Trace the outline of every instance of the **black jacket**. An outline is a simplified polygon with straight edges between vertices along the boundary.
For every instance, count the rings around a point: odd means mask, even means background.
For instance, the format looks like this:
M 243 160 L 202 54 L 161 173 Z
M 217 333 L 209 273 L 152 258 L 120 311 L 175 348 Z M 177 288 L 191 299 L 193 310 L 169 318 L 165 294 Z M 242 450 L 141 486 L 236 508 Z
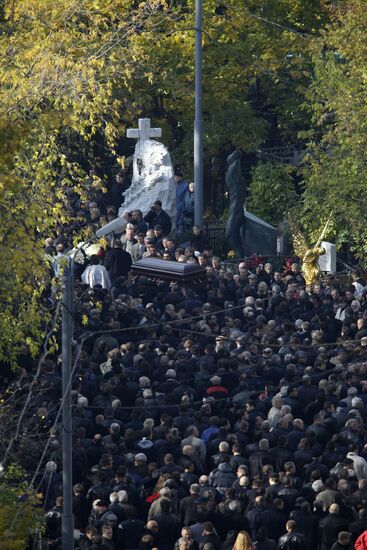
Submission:
M 291 512 L 291 518 L 295 520 L 297 525 L 297 530 L 303 534 L 306 540 L 306 546 L 307 550 L 314 550 L 318 545 L 318 525 L 319 519 L 316 515 L 309 512 L 297 511 Z
M 144 522 L 139 519 L 130 519 L 120 523 L 118 527 L 118 548 L 133 549 L 137 549 L 140 544 L 141 538 L 145 530 Z
M 192 494 L 184 498 L 180 501 L 180 509 L 181 519 L 182 525 L 189 525 L 196 522 L 197 516 L 197 508 L 199 501 L 200 496 L 196 494 Z
M 192 234 L 191 239 L 191 245 L 194 249 L 196 251 L 202 252 L 205 246 L 208 246 L 208 238 L 206 234 L 202 232 L 201 231 L 199 235 Z
M 153 209 L 148 212 L 144 219 L 149 225 L 149 229 L 154 229 L 154 225 L 160 225 L 162 228 L 162 232 L 163 236 L 167 236 L 170 233 L 172 225 L 171 220 L 168 214 L 163 210 L 158 213 Z
M 304 536 L 302 534 L 295 532 L 290 532 L 280 537 L 278 545 L 278 550 L 306 550 L 306 545 Z
M 276 543 L 285 530 L 285 525 L 287 520 L 287 516 L 279 510 L 275 509 L 268 509 L 263 512 L 260 516 L 260 524 L 266 528 L 267 533 L 268 537 L 276 541 Z
M 326 517 L 322 518 L 319 522 L 320 546 L 320 550 L 330 550 L 331 546 L 336 542 L 339 532 L 348 530 L 348 521 L 341 516 L 334 514 L 328 514 Z
M 109 274 L 110 280 L 113 285 L 115 281 L 119 276 L 127 276 L 132 264 L 131 255 L 127 252 L 119 248 L 112 248 L 106 252 L 104 260 L 104 265 Z
M 214 533 L 210 534 L 206 534 L 208 535 L 203 534 L 200 539 L 199 544 L 199 549 L 202 550 L 203 546 L 207 543 L 211 543 L 213 546 L 214 550 L 219 550 L 221 542 L 219 536 Z
M 175 542 L 179 538 L 180 534 L 180 523 L 178 519 L 174 515 L 170 513 L 163 513 L 157 515 L 152 518 L 158 523 L 159 529 L 157 536 L 157 542 L 158 548 L 165 548 L 168 550 L 171 548 L 173 549 Z

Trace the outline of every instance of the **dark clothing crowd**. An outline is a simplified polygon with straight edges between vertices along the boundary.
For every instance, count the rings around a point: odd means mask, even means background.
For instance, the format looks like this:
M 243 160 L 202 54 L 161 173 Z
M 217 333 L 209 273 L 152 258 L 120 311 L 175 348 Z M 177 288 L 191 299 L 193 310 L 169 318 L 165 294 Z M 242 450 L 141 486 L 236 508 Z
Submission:
M 149 220 L 135 213 L 124 234 L 88 258 L 78 268 L 75 291 L 72 398 L 75 547 L 83 550 L 335 550 L 367 549 L 367 317 L 366 284 L 359 274 L 341 282 L 331 276 L 307 289 L 298 263 L 281 268 L 270 261 L 252 268 L 245 262 L 227 263 L 213 255 L 203 230 L 195 228 L 186 247 L 181 247 L 157 224 L 149 231 Z M 61 548 L 62 485 L 61 426 L 52 426 L 60 398 L 61 361 L 45 358 L 37 384 L 47 398 L 41 409 L 31 410 L 33 430 L 39 429 L 40 441 L 52 437 L 39 480 L 46 515 L 45 548 Z M 166 260 L 197 263 L 207 268 L 207 286 L 188 288 L 129 276 L 132 263 L 148 255 Z M 54 274 L 58 278 L 69 243 L 61 229 L 56 240 L 45 243 Z M 23 376 L 25 383 L 33 374 L 31 367 Z

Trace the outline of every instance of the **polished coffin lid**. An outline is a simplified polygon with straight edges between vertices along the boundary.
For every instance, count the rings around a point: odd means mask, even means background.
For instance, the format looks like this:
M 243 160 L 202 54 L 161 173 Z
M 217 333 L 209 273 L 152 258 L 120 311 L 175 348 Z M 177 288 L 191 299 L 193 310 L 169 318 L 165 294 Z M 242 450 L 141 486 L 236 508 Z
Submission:
M 198 265 L 164 260 L 155 258 L 145 258 L 138 261 L 132 265 L 132 272 L 134 276 L 145 276 L 150 279 L 156 280 L 177 282 L 179 284 L 205 284 L 207 279 L 206 268 Z

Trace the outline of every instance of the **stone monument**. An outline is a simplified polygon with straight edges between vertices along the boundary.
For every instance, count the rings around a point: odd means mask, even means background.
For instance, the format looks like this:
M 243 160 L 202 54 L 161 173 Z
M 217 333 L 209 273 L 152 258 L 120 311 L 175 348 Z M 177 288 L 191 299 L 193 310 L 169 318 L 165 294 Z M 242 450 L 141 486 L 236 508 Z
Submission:
M 228 156 L 227 161 L 227 168 L 225 180 L 229 193 L 229 199 L 230 201 L 228 218 L 226 226 L 225 236 L 228 241 L 231 248 L 235 251 L 237 258 L 243 258 L 254 254 L 266 256 L 277 255 L 277 230 L 265 221 L 246 210 L 245 202 L 246 194 L 246 183 L 242 174 L 241 159 L 241 152 L 237 150 Z
M 119 217 L 103 227 L 103 232 L 121 232 L 126 224 L 125 213 L 138 209 L 143 212 L 143 217 L 147 214 L 154 202 L 159 199 L 162 203 L 162 208 L 170 216 L 172 223 L 172 234 L 176 232 L 176 186 L 174 178 L 174 171 L 169 153 L 163 144 L 150 138 L 161 137 L 162 130 L 158 128 L 151 128 L 149 119 L 138 119 L 138 129 L 127 129 L 127 137 L 137 139 L 133 160 L 133 174 L 131 186 L 123 194 L 125 200 L 119 210 Z

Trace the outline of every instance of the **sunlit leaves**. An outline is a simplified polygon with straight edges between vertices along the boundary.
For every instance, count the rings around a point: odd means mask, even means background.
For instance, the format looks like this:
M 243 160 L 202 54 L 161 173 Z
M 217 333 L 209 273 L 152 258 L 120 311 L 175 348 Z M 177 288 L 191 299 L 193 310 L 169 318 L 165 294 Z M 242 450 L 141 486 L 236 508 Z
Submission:
M 307 184 L 304 199 L 304 220 L 310 229 L 315 230 L 328 213 L 332 204 L 334 232 L 333 238 L 340 247 L 344 245 L 351 249 L 361 261 L 366 262 L 366 240 L 367 234 L 365 221 L 367 184 L 365 154 L 367 143 L 367 95 L 366 91 L 367 51 L 365 38 L 367 29 L 367 19 L 364 2 L 359 0 L 345 2 L 342 14 L 336 10 L 333 16 L 332 25 L 326 28 L 321 42 L 315 45 L 313 58 L 315 71 L 315 78 L 308 94 L 308 98 L 315 127 L 310 136 L 309 157 L 304 173 Z
M 122 165 L 123 152 L 119 142 L 128 124 L 135 124 L 140 115 L 150 116 L 162 126 L 165 142 L 170 146 L 174 160 L 180 162 L 191 177 L 194 92 L 195 1 L 133 0 L 19 0 L 6 3 L 5 20 L 0 37 L 0 130 L 3 134 L 0 146 L 0 243 L 2 248 L 1 279 L 6 282 L 0 290 L 0 330 L 2 335 L 0 357 L 15 361 L 18 347 L 28 337 L 28 345 L 35 356 L 48 318 L 41 296 L 49 281 L 42 250 L 43 239 L 54 234 L 56 225 L 69 222 L 65 201 L 70 187 L 85 199 L 85 182 L 88 170 L 98 165 L 93 146 L 97 141 L 116 169 Z M 307 33 L 317 33 L 326 16 L 318 0 L 284 0 L 260 5 L 256 2 L 237 0 L 204 0 L 203 68 L 205 155 L 216 156 L 236 146 L 252 153 L 266 137 L 270 126 L 267 116 L 271 110 L 278 119 L 276 131 L 289 140 L 302 128 L 307 115 L 299 109 L 310 77 L 309 65 L 310 37 Z M 175 139 L 178 128 L 182 138 Z
M 274 225 L 280 224 L 286 217 L 290 209 L 296 204 L 298 199 L 294 185 L 294 177 L 295 169 L 288 165 L 265 163 L 260 163 L 252 172 L 251 183 L 249 189 L 249 198 L 247 205 L 249 210 L 263 219 Z

